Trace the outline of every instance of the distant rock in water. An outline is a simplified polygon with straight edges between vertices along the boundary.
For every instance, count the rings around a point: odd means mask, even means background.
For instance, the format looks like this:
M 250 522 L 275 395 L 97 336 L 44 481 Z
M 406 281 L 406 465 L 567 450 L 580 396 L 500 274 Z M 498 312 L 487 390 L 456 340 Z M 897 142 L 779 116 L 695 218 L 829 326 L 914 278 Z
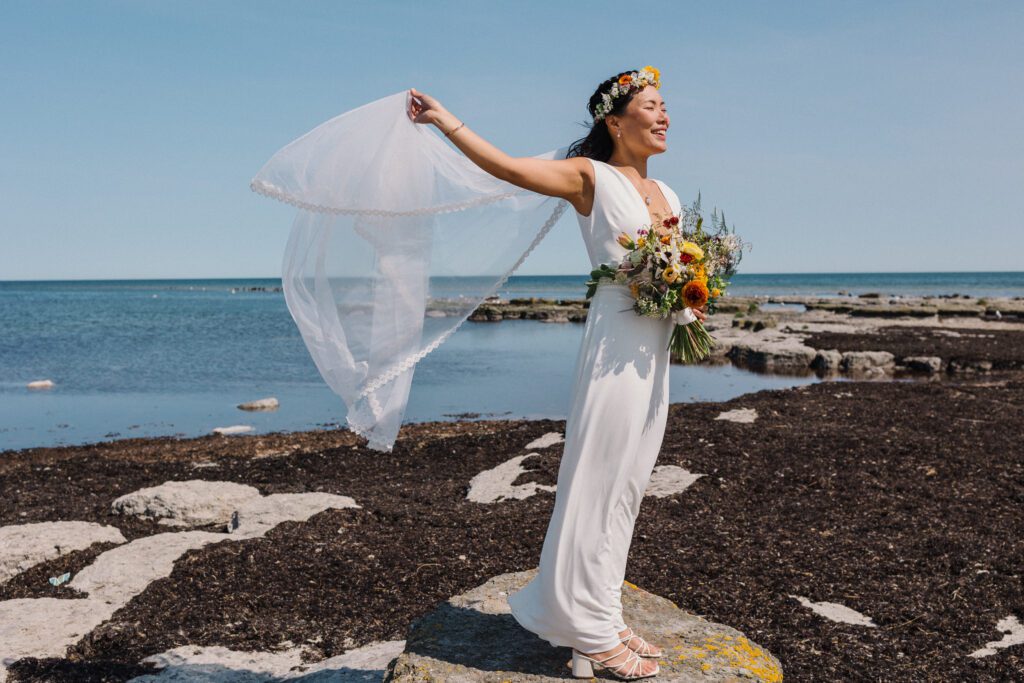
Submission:
M 246 425 L 233 425 L 233 426 L 213 428 L 212 432 L 217 434 L 228 435 L 241 434 L 253 431 L 253 427 Z
M 279 406 L 279 402 L 274 396 L 261 399 L 237 405 L 238 409 L 249 411 L 270 411 L 277 410 Z
M 25 386 L 29 389 L 47 389 L 52 388 L 55 384 L 52 380 L 48 379 L 43 380 L 39 380 L 30 382 Z
M 404 652 L 391 662 L 385 674 L 384 683 L 408 683 L 424 681 L 498 681 L 539 683 L 571 679 L 571 648 L 554 646 L 522 628 L 511 614 L 506 598 L 523 587 L 537 573 L 535 569 L 495 576 L 482 585 L 455 596 L 411 624 Z M 755 680 L 777 683 L 782 681 L 782 667 L 776 658 L 734 629 L 708 621 L 680 610 L 673 602 L 624 581 L 622 600 L 624 618 L 642 635 L 663 649 L 657 681 L 714 683 L 720 681 Z M 610 678 L 606 671 L 599 675 Z

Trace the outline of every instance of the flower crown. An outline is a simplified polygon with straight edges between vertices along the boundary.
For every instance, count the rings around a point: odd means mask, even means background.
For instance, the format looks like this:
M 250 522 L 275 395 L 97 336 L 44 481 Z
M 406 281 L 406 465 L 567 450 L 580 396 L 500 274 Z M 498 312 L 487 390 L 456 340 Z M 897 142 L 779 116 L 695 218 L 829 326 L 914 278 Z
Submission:
M 602 101 L 595 106 L 594 122 L 601 120 L 610 112 L 616 99 L 633 91 L 638 91 L 649 85 L 660 89 L 660 71 L 654 67 L 649 65 L 638 71 L 623 74 L 611 87 L 608 93 L 602 93 Z

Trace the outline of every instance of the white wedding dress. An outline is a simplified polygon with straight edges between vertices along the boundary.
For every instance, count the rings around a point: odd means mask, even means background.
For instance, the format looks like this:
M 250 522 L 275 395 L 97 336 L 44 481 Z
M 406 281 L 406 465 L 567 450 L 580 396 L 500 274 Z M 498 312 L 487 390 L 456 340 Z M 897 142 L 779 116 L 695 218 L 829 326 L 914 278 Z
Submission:
M 553 510 L 541 552 L 538 574 L 524 587 L 507 599 L 517 622 L 554 646 L 569 646 L 588 653 L 614 649 L 619 643 L 618 632 L 624 630 L 620 599 L 634 523 L 663 440 L 669 402 L 669 341 L 675 321 L 641 317 L 632 310 L 633 300 L 627 287 L 603 279 L 591 300 L 576 365 Z M 652 221 L 646 203 L 628 178 L 612 166 L 592 159 L 596 178 L 593 210 L 589 216 L 576 214 L 592 266 L 619 263 L 627 250 L 615 240 L 622 230 L 631 234 Z M 656 181 L 674 213 L 682 211 L 678 196 L 664 182 Z M 687 309 L 680 322 L 694 319 Z

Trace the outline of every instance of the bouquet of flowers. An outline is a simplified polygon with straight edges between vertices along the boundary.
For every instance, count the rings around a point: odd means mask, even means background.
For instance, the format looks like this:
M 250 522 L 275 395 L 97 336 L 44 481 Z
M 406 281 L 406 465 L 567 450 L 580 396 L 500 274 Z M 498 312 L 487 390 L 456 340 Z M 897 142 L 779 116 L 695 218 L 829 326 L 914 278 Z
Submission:
M 714 313 L 718 301 L 723 295 L 740 261 L 743 248 L 748 246 L 725 224 L 724 213 L 714 209 L 711 218 L 711 230 L 705 230 L 699 196 L 692 206 L 664 219 L 659 226 L 641 226 L 635 237 L 623 231 L 616 240 L 629 251 L 618 265 L 602 264 L 591 272 L 586 298 L 592 298 L 600 280 L 606 278 L 628 286 L 635 301 L 633 307 L 638 315 L 664 319 L 672 316 L 676 321 L 685 308 L 700 308 L 707 304 L 707 313 Z M 685 363 L 695 363 L 709 356 L 714 341 L 701 322 L 696 319 L 684 324 L 675 324 L 668 349 Z

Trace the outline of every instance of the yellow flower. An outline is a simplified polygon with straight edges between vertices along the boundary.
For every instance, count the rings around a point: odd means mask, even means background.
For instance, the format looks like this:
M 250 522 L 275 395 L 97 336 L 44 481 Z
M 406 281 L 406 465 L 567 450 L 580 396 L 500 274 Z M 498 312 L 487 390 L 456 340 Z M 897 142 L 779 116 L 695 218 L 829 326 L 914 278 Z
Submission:
M 642 249 L 646 244 L 646 238 L 644 237 L 639 237 L 637 241 L 637 246 Z
M 675 264 L 668 265 L 662 273 L 662 279 L 667 283 L 671 284 L 677 280 L 681 273 Z
M 704 251 L 696 244 L 691 242 L 685 241 L 683 243 L 682 252 L 690 255 L 699 260 L 704 258 Z
M 695 279 L 702 280 L 706 283 L 707 277 L 706 271 L 705 267 L 701 264 L 696 264 L 692 266 L 694 274 Z
M 660 84 L 660 71 L 656 68 L 650 65 L 644 67 L 644 69 L 649 71 L 653 73 L 657 82 L 656 87 Z
M 721 296 L 721 290 L 718 288 L 713 288 L 711 291 L 711 295 L 714 299 Z

